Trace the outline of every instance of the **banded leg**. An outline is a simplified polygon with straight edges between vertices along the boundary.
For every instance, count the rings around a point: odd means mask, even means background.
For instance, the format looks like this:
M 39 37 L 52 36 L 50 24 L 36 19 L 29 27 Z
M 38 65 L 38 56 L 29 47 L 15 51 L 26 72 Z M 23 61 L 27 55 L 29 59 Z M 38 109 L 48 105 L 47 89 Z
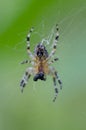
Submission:
M 21 92 L 23 92 L 23 90 L 26 85 L 28 80 L 32 74 L 33 72 L 33 68 L 28 68 L 25 73 L 20 83 Z
M 58 94 L 58 89 L 56 83 L 56 77 L 53 77 L 54 87 L 55 91 L 55 95 L 53 101 L 54 103 L 56 99 Z
M 26 64 L 30 62 L 27 60 L 23 61 L 22 60 L 21 64 Z
M 33 33 L 33 28 L 31 28 L 27 36 L 27 51 L 30 57 L 33 58 L 34 58 L 34 57 L 31 52 L 30 49 L 30 38 L 32 31 Z
M 60 89 L 62 89 L 62 82 L 59 77 L 56 71 L 55 70 L 55 75 L 57 79 L 60 86 Z
M 49 75 L 50 73 L 53 77 L 53 81 L 54 85 L 55 95 L 53 101 L 54 103 L 56 99 L 58 94 L 58 90 L 56 82 L 56 78 L 57 80 L 55 73 L 55 69 L 54 68 L 50 66 L 50 70 L 48 71 L 50 71 Z
M 50 58 L 53 57 L 51 56 L 55 54 L 57 45 L 58 40 L 59 36 L 58 30 L 59 30 L 57 23 L 56 26 L 56 33 L 55 38 L 53 44 L 53 49 L 50 54 L 49 56 Z
M 59 60 L 58 58 L 53 58 L 55 59 L 51 60 L 51 63 L 53 63 Z
M 30 61 L 26 60 L 24 61 L 22 61 L 21 64 L 23 64 L 32 63 L 31 59 Z

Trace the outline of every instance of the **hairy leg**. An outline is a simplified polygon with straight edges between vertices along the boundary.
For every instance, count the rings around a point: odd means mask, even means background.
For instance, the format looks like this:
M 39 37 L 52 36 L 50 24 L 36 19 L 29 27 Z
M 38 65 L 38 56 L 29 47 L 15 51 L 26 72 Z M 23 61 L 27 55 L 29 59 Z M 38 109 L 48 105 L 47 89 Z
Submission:
M 58 25 L 56 25 L 56 31 L 55 38 L 53 43 L 52 50 L 48 58 L 49 59 L 55 54 L 57 45 L 58 40 L 59 36 L 58 29 Z
M 33 73 L 33 67 L 32 69 L 31 67 L 27 69 L 23 77 L 22 78 L 22 79 L 20 83 L 21 92 L 23 92 L 23 90 L 26 85 L 28 81 L 28 80 Z
M 55 75 L 57 79 L 60 86 L 60 89 L 62 89 L 62 82 L 60 78 L 59 77 L 58 73 L 55 71 Z
M 60 84 L 60 89 L 62 89 L 62 83 L 55 69 L 53 68 L 55 67 L 50 66 L 49 69 L 49 74 L 52 75 L 53 79 L 54 86 L 55 94 L 53 101 L 54 103 L 56 99 L 58 94 L 58 90 L 56 81 L 58 80 L 59 86 Z
M 53 101 L 54 103 L 56 99 L 58 94 L 58 90 L 56 82 L 56 77 L 53 76 L 53 80 L 54 84 L 55 95 Z
M 51 65 L 49 68 L 49 75 L 51 75 L 53 79 L 54 86 L 55 94 L 53 101 L 54 103 L 58 94 L 58 90 L 56 82 L 56 78 L 57 79 L 55 74 L 55 70 Z
M 34 57 L 30 50 L 30 38 L 32 31 L 33 33 L 33 28 L 31 28 L 27 36 L 27 51 L 31 59 L 32 58 L 33 60 Z
M 27 60 L 25 60 L 20 63 L 22 64 L 26 64 L 30 62 Z

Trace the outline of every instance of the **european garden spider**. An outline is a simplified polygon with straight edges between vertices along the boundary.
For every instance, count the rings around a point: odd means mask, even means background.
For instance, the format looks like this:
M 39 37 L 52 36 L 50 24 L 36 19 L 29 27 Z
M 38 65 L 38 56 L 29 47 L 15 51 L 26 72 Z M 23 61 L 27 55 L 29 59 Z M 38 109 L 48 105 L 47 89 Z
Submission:
M 53 102 L 55 101 L 58 94 L 58 90 L 56 82 L 57 79 L 58 81 L 58 82 L 60 85 L 60 89 L 62 89 L 62 83 L 59 77 L 57 71 L 54 69 L 55 68 L 50 65 L 59 59 L 57 58 L 53 58 L 55 59 L 51 60 L 52 56 L 55 54 L 56 50 L 56 48 L 59 36 L 58 29 L 58 25 L 56 25 L 56 33 L 52 48 L 52 50 L 50 54 L 48 54 L 48 52 L 42 42 L 41 42 L 35 47 L 34 54 L 31 53 L 30 48 L 30 36 L 33 31 L 33 28 L 30 29 L 32 30 L 30 30 L 28 35 L 27 36 L 27 50 L 29 57 L 30 55 L 31 60 L 29 61 L 27 60 L 22 62 L 22 64 L 27 63 L 31 63 L 32 65 L 32 67 L 27 68 L 25 73 L 20 83 L 20 86 L 22 93 L 25 86 L 26 86 L 27 82 L 31 75 L 35 76 L 34 77 L 33 80 L 36 81 L 39 79 L 40 80 L 44 80 L 45 82 L 46 78 L 46 75 L 52 75 L 53 80 L 54 84 L 55 94 L 53 101 Z

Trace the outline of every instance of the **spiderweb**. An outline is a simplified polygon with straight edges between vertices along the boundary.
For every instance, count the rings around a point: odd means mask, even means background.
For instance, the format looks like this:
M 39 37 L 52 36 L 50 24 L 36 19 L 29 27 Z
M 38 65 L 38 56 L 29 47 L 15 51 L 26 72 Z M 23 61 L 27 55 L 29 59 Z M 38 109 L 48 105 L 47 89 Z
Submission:
M 54 38 L 55 32 L 55 22 L 52 28 L 51 26 L 50 32 L 49 30 L 48 33 L 45 34 L 45 30 L 44 32 L 46 26 L 46 22 L 45 24 L 46 19 L 44 17 L 41 22 L 36 26 L 35 27 L 35 28 L 32 35 L 31 40 L 32 41 L 33 41 L 32 39 L 34 38 L 34 44 L 38 44 L 37 43 L 36 39 L 41 39 L 37 42 L 39 43 L 40 42 L 44 44 L 45 46 L 49 46 L 47 45 L 52 46 L 49 44 L 51 44 Z M 73 8 L 70 12 L 69 10 L 68 14 L 66 15 L 67 16 L 62 19 L 58 20 L 59 22 L 56 23 L 58 23 L 60 27 L 59 28 L 62 26 L 63 26 L 64 23 L 67 23 L 67 27 L 66 25 L 65 29 L 63 29 L 60 35 L 61 38 L 64 38 L 64 36 L 71 26 L 74 21 L 74 20 L 78 15 L 79 17 L 79 14 L 85 10 L 86 10 L 86 7 L 85 6 L 81 6 L 77 11 L 77 8 Z M 22 40 L 22 41 L 15 43 L 13 47 L 10 47 L 9 44 L 10 41 L 8 41 L 8 45 L 6 45 L 4 46 L 8 49 L 10 49 L 15 52 L 23 52 L 25 51 L 23 47 L 25 46 L 26 48 L 26 37 L 30 28 L 26 31 L 26 30 L 19 33 L 17 33 L 17 37 L 23 37 Z M 58 19 L 59 19 L 59 18 L 61 14 L 60 8 L 58 11 Z M 33 46 L 32 44 L 31 46 Z
M 48 50 L 50 51 L 52 46 L 52 43 L 54 39 L 55 31 L 55 23 L 52 24 L 54 25 L 50 28 L 50 32 L 49 30 L 45 33 L 46 24 L 46 20 L 44 17 L 41 22 L 39 23 L 41 24 L 36 25 L 31 37 L 31 43 L 35 43 L 33 44 L 31 44 L 31 48 L 34 48 L 37 43 L 42 42 L 47 48 L 48 46 Z M 77 17 L 86 10 L 86 7 L 85 6 L 81 6 L 81 7 L 77 9 L 78 8 L 71 8 L 73 9 L 69 11 L 66 15 L 66 16 L 61 19 L 60 16 L 62 12 L 61 11 L 59 8 L 58 15 L 58 22 L 57 22 L 59 26 L 59 28 L 62 27 L 62 30 L 60 32 L 60 40 L 61 38 L 63 42 L 64 40 L 64 38 L 67 32 L 68 32 L 70 36 L 71 34 L 71 30 L 69 33 L 68 31 L 74 22 L 75 18 Z M 17 54 L 23 53 L 23 56 L 26 56 L 26 44 L 27 46 L 26 41 L 26 37 L 30 28 L 26 30 L 19 33 L 17 33 L 17 37 L 20 37 L 18 38 L 22 37 L 22 41 L 21 39 L 19 43 L 19 40 L 15 45 L 10 47 L 9 44 L 10 41 L 8 41 L 8 45 L 5 45 L 6 49 L 11 50 L 15 53 L 17 52 Z M 67 26 L 64 27 L 64 23 L 67 23 Z M 72 28 L 72 34 L 73 32 L 75 28 L 76 27 Z M 17 57 L 17 59 L 20 59 L 20 57 Z M 62 42 L 61 44 L 63 44 Z M 35 85 L 34 83 L 33 85 Z M 60 18 L 60 21 L 59 19 Z

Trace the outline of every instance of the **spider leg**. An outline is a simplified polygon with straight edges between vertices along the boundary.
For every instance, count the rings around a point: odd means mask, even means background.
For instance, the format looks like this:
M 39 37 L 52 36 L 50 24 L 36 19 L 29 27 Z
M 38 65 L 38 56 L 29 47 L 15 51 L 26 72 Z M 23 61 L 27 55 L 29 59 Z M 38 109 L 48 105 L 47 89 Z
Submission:
M 59 36 L 58 30 L 59 30 L 57 23 L 56 25 L 56 33 L 55 37 L 52 48 L 53 48 L 53 49 L 50 54 L 48 58 L 49 59 L 55 54 L 57 45 L 58 40 Z
M 34 57 L 30 50 L 30 38 L 32 31 L 33 33 L 33 28 L 31 28 L 27 36 L 27 51 L 30 57 L 33 59 Z
M 55 95 L 53 101 L 54 103 L 56 99 L 58 94 L 58 89 L 56 83 L 56 77 L 53 76 L 54 87 L 55 91 Z
M 54 68 L 50 66 L 49 69 L 49 74 L 52 75 L 53 79 L 54 86 L 55 94 L 53 101 L 54 103 L 56 99 L 58 94 L 58 90 L 56 82 L 57 77 L 56 77 L 55 73 L 55 69 Z
M 53 44 L 53 49 L 54 53 L 56 51 L 57 41 L 58 43 L 59 34 L 58 29 L 59 31 L 58 24 L 56 24 L 56 31 L 55 38 Z
M 25 64 L 30 62 L 27 60 L 23 61 L 22 60 L 21 64 Z
M 53 58 L 55 59 L 51 60 L 51 63 L 53 63 L 59 60 L 58 58 Z
M 23 90 L 26 85 L 28 80 L 33 73 L 33 68 L 31 67 L 27 69 L 23 77 L 22 78 L 21 82 L 20 83 L 20 87 L 22 93 L 23 91 Z
M 62 82 L 59 77 L 57 72 L 55 70 L 55 75 L 57 79 L 60 86 L 60 89 L 62 89 Z

